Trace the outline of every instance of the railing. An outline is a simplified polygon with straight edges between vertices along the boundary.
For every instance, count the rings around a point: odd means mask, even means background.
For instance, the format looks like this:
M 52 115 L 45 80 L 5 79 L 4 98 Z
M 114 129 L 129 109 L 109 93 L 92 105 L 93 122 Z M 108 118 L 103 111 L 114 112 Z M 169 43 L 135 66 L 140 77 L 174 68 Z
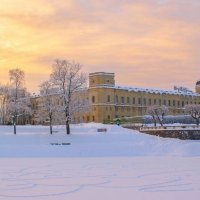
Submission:
M 188 126 L 182 125 L 184 126 L 158 126 L 154 127 L 156 126 L 152 127 L 140 127 L 140 130 L 143 131 L 148 131 L 153 130 L 151 131 L 158 130 L 169 130 L 182 129 L 180 130 L 185 129 L 190 129 L 188 130 L 195 129 L 200 129 L 200 127 L 193 125 Z

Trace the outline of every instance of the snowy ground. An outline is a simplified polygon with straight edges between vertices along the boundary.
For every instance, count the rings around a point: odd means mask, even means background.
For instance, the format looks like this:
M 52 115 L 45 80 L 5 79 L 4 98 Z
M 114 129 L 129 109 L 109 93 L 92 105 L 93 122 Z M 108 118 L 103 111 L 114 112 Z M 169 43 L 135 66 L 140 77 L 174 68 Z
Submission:
M 111 126 L 91 123 L 73 126 L 71 135 L 65 135 L 64 131 L 64 127 L 54 127 L 55 132 L 53 136 L 48 134 L 48 127 L 38 126 L 26 126 L 18 127 L 18 135 L 12 135 L 12 127 L 4 126 L 0 126 L 0 199 L 5 200 L 19 200 L 23 199 L 38 200 L 55 200 L 53 199 L 66 200 L 93 199 L 97 200 L 102 199 L 107 200 L 116 199 L 140 199 L 166 200 L 173 199 L 190 199 L 195 200 L 199 199 L 200 193 L 200 141 L 183 141 L 176 139 L 161 138 L 144 134 L 116 126 Z M 108 131 L 105 133 L 97 133 L 97 127 L 103 128 L 106 127 Z M 51 145 L 51 143 L 70 143 L 70 145 Z

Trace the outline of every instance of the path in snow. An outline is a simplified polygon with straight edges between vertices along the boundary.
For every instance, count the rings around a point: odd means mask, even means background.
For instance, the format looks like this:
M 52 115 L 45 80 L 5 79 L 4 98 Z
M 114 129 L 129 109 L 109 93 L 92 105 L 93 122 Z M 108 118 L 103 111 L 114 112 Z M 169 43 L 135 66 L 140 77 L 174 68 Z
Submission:
M 26 158 L 10 158 L 0 159 L 0 199 L 5 200 L 53 200 L 57 199 L 62 200 L 75 200 L 82 199 L 109 200 L 113 199 L 118 200 L 124 199 L 128 200 L 137 199 L 147 199 L 160 200 L 179 199 L 186 200 L 190 199 L 195 200 L 199 200 L 200 192 L 200 158 L 195 157 L 191 158 L 162 157 L 143 157 L 139 158 L 58 158 L 36 158 L 32 159 Z

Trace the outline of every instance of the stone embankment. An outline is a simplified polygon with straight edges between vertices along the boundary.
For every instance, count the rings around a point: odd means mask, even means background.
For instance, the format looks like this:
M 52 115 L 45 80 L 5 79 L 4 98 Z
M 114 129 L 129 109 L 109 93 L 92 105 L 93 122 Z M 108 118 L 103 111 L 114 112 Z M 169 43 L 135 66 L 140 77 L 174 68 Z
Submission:
M 184 140 L 188 139 L 189 140 L 200 140 L 200 127 L 194 126 L 167 126 L 161 127 L 163 126 L 155 127 L 144 127 L 132 126 L 128 125 L 130 126 L 124 126 L 122 127 L 131 129 L 135 130 L 138 130 L 143 133 L 144 133 L 161 137 L 170 138 L 176 138 Z

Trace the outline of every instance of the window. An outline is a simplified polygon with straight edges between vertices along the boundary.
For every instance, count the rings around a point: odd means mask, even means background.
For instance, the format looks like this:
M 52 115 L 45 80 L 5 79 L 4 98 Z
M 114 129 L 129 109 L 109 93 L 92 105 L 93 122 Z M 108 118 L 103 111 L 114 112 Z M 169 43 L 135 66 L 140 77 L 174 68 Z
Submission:
M 161 99 L 159 99 L 159 104 L 161 107 Z
M 180 101 L 177 101 L 177 106 L 180 107 Z
M 115 103 L 118 103 L 118 96 L 116 94 L 115 99 Z
M 143 104 L 146 105 L 146 99 L 144 97 L 143 102 Z
M 183 100 L 182 102 L 182 106 L 183 108 L 185 104 Z
M 149 99 L 148 102 L 149 105 L 151 105 L 151 99 Z
M 107 116 L 108 120 L 110 120 L 110 115 Z
M 154 100 L 154 104 L 155 106 L 157 102 L 155 98 Z
M 121 97 L 121 103 L 124 104 L 124 97 Z
M 133 97 L 132 102 L 134 105 L 135 103 L 135 97 Z
M 92 96 L 92 103 L 95 103 L 95 96 Z
M 95 120 L 95 116 L 93 116 L 92 119 L 93 123 Z
M 141 98 L 138 98 L 138 104 L 141 105 Z
M 107 102 L 110 102 L 110 95 L 108 95 L 107 98 Z
M 130 99 L 131 98 L 127 97 L 127 104 L 130 104 Z
M 164 99 L 163 104 L 166 105 L 166 100 L 165 101 Z
M 171 106 L 171 102 L 172 101 L 168 100 L 168 105 Z

